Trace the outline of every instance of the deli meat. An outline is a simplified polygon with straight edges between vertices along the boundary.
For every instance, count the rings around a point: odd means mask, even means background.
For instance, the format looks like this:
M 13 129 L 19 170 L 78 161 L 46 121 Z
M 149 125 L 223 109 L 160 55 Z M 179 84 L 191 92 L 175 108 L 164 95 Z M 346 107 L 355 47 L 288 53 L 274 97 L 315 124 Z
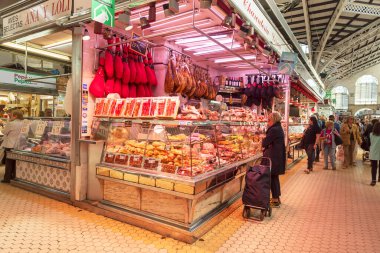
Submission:
M 133 56 L 133 57 L 136 68 L 136 72 L 135 83 L 136 84 L 138 85 L 142 83 L 142 81 L 141 66 L 138 61 L 138 57 L 135 53 Z
M 120 95 L 121 97 L 122 88 L 121 79 L 116 79 L 114 83 L 113 92 L 114 93 L 116 93 Z
M 94 78 L 89 88 L 90 93 L 96 98 L 101 98 L 105 96 L 105 81 L 104 64 L 105 60 L 104 58 L 100 58 L 99 61 L 99 66 Z
M 123 70 L 122 53 L 121 46 L 119 45 L 116 46 L 116 51 L 114 59 L 114 72 L 115 70 L 114 77 L 117 79 L 121 79 L 123 76 Z M 120 38 L 116 38 L 116 43 L 118 43 L 120 42 Z
M 148 66 L 150 69 L 150 80 L 149 84 L 152 86 L 157 86 L 157 80 L 153 66 L 153 61 L 152 56 L 150 50 L 147 55 L 148 59 Z
M 114 58 L 112 48 L 112 46 L 110 46 L 106 49 L 105 56 L 105 70 L 107 78 L 109 79 L 114 77 Z M 108 44 L 112 44 L 113 43 L 113 39 L 109 39 L 108 42 Z
M 137 96 L 136 85 L 134 83 L 130 83 L 129 88 L 129 97 L 134 98 L 138 97 Z
M 107 95 L 114 92 L 114 79 L 109 79 L 106 81 L 105 88 L 105 94 Z
M 130 71 L 130 81 L 128 82 L 132 83 L 135 83 L 136 79 L 136 67 L 134 59 L 132 54 L 129 51 L 128 59 Z

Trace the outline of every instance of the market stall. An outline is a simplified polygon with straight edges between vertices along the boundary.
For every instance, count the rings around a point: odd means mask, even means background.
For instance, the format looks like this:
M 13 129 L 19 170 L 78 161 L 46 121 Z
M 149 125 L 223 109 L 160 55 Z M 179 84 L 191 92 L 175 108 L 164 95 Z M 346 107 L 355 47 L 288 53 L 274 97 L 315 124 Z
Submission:
M 88 88 L 90 95 L 88 108 L 94 108 L 92 113 L 86 113 L 87 128 L 81 139 L 81 149 L 87 150 L 86 172 L 85 203 L 93 203 L 91 208 L 83 202 L 77 204 L 90 210 L 188 242 L 193 242 L 237 207 L 244 187 L 244 178 L 247 166 L 261 156 L 261 141 L 265 134 L 268 113 L 278 106 L 283 105 L 284 125 L 287 129 L 289 109 L 290 85 L 288 76 L 278 71 L 279 55 L 284 46 L 272 45 L 266 36 L 262 36 L 256 20 L 242 12 L 234 13 L 229 2 L 219 1 L 213 6 L 206 6 L 198 1 L 182 2 L 177 6 L 170 1 L 119 12 L 114 28 L 95 23 L 87 24 L 86 29 L 91 39 L 84 43 L 83 83 L 90 84 Z M 274 38 L 282 37 L 271 27 Z M 269 21 L 261 16 L 265 25 L 271 26 Z M 176 27 L 171 30 L 167 26 Z

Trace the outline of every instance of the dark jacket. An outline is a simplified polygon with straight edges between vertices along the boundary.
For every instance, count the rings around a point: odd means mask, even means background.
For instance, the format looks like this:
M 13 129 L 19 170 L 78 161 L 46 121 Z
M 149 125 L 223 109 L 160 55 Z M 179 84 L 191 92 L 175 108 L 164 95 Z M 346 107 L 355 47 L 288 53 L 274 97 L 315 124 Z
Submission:
M 280 175 L 285 173 L 286 155 L 285 139 L 284 132 L 282 128 L 281 123 L 278 122 L 270 127 L 267 131 L 265 137 L 262 142 L 262 146 L 264 150 L 263 156 L 270 158 L 272 162 L 271 173 L 273 175 Z

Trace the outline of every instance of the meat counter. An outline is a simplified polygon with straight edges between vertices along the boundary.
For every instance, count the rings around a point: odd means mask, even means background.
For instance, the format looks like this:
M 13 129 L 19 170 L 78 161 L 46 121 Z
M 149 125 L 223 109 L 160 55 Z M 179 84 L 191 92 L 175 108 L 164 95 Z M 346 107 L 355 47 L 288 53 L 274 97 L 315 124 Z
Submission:
M 96 166 L 96 174 L 102 185 L 102 197 L 99 206 L 106 209 L 121 212 L 127 216 L 133 214 L 135 219 L 140 219 L 137 225 L 174 238 L 188 242 L 192 242 L 205 233 L 225 216 L 238 207 L 240 202 L 235 202 L 240 198 L 244 185 L 244 178 L 248 163 L 261 157 L 261 141 L 264 136 L 262 125 L 258 123 L 246 122 L 198 121 L 158 120 L 134 120 L 112 119 L 103 118 L 102 121 L 109 121 L 109 127 L 107 139 L 104 146 L 101 163 Z M 151 224 L 152 221 L 156 226 L 145 226 L 142 224 Z
M 24 120 L 19 137 L 18 141 L 14 150 L 10 153 L 9 158 L 16 160 L 16 178 L 11 182 L 21 187 L 47 194 L 52 197 L 69 198 L 70 188 L 70 151 L 71 133 L 70 118 L 58 118 L 60 119 L 48 118 L 50 119 L 30 120 Z

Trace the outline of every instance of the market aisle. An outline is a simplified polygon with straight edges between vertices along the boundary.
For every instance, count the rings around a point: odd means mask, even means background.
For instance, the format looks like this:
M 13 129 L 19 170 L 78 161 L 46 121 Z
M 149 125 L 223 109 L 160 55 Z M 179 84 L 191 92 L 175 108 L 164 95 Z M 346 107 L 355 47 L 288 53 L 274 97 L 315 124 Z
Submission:
M 375 187 L 369 186 L 370 170 L 368 163 L 364 167 L 360 161 L 356 169 L 341 170 L 333 171 L 322 171 L 320 162 L 315 172 L 306 176 L 302 171 L 293 169 L 286 178 L 286 182 L 283 188 L 283 206 L 274 210 L 273 217 L 261 223 L 244 221 L 241 216 L 242 208 L 240 208 L 193 245 L 189 245 L 116 221 L 84 211 L 74 207 L 4 184 L 0 184 L 0 252 L 107 252 L 225 252 L 377 252 L 380 247 L 380 220 L 378 219 L 380 211 L 380 184 Z M 304 168 L 305 160 L 296 167 Z M 0 174 L 4 171 L 1 167 Z

